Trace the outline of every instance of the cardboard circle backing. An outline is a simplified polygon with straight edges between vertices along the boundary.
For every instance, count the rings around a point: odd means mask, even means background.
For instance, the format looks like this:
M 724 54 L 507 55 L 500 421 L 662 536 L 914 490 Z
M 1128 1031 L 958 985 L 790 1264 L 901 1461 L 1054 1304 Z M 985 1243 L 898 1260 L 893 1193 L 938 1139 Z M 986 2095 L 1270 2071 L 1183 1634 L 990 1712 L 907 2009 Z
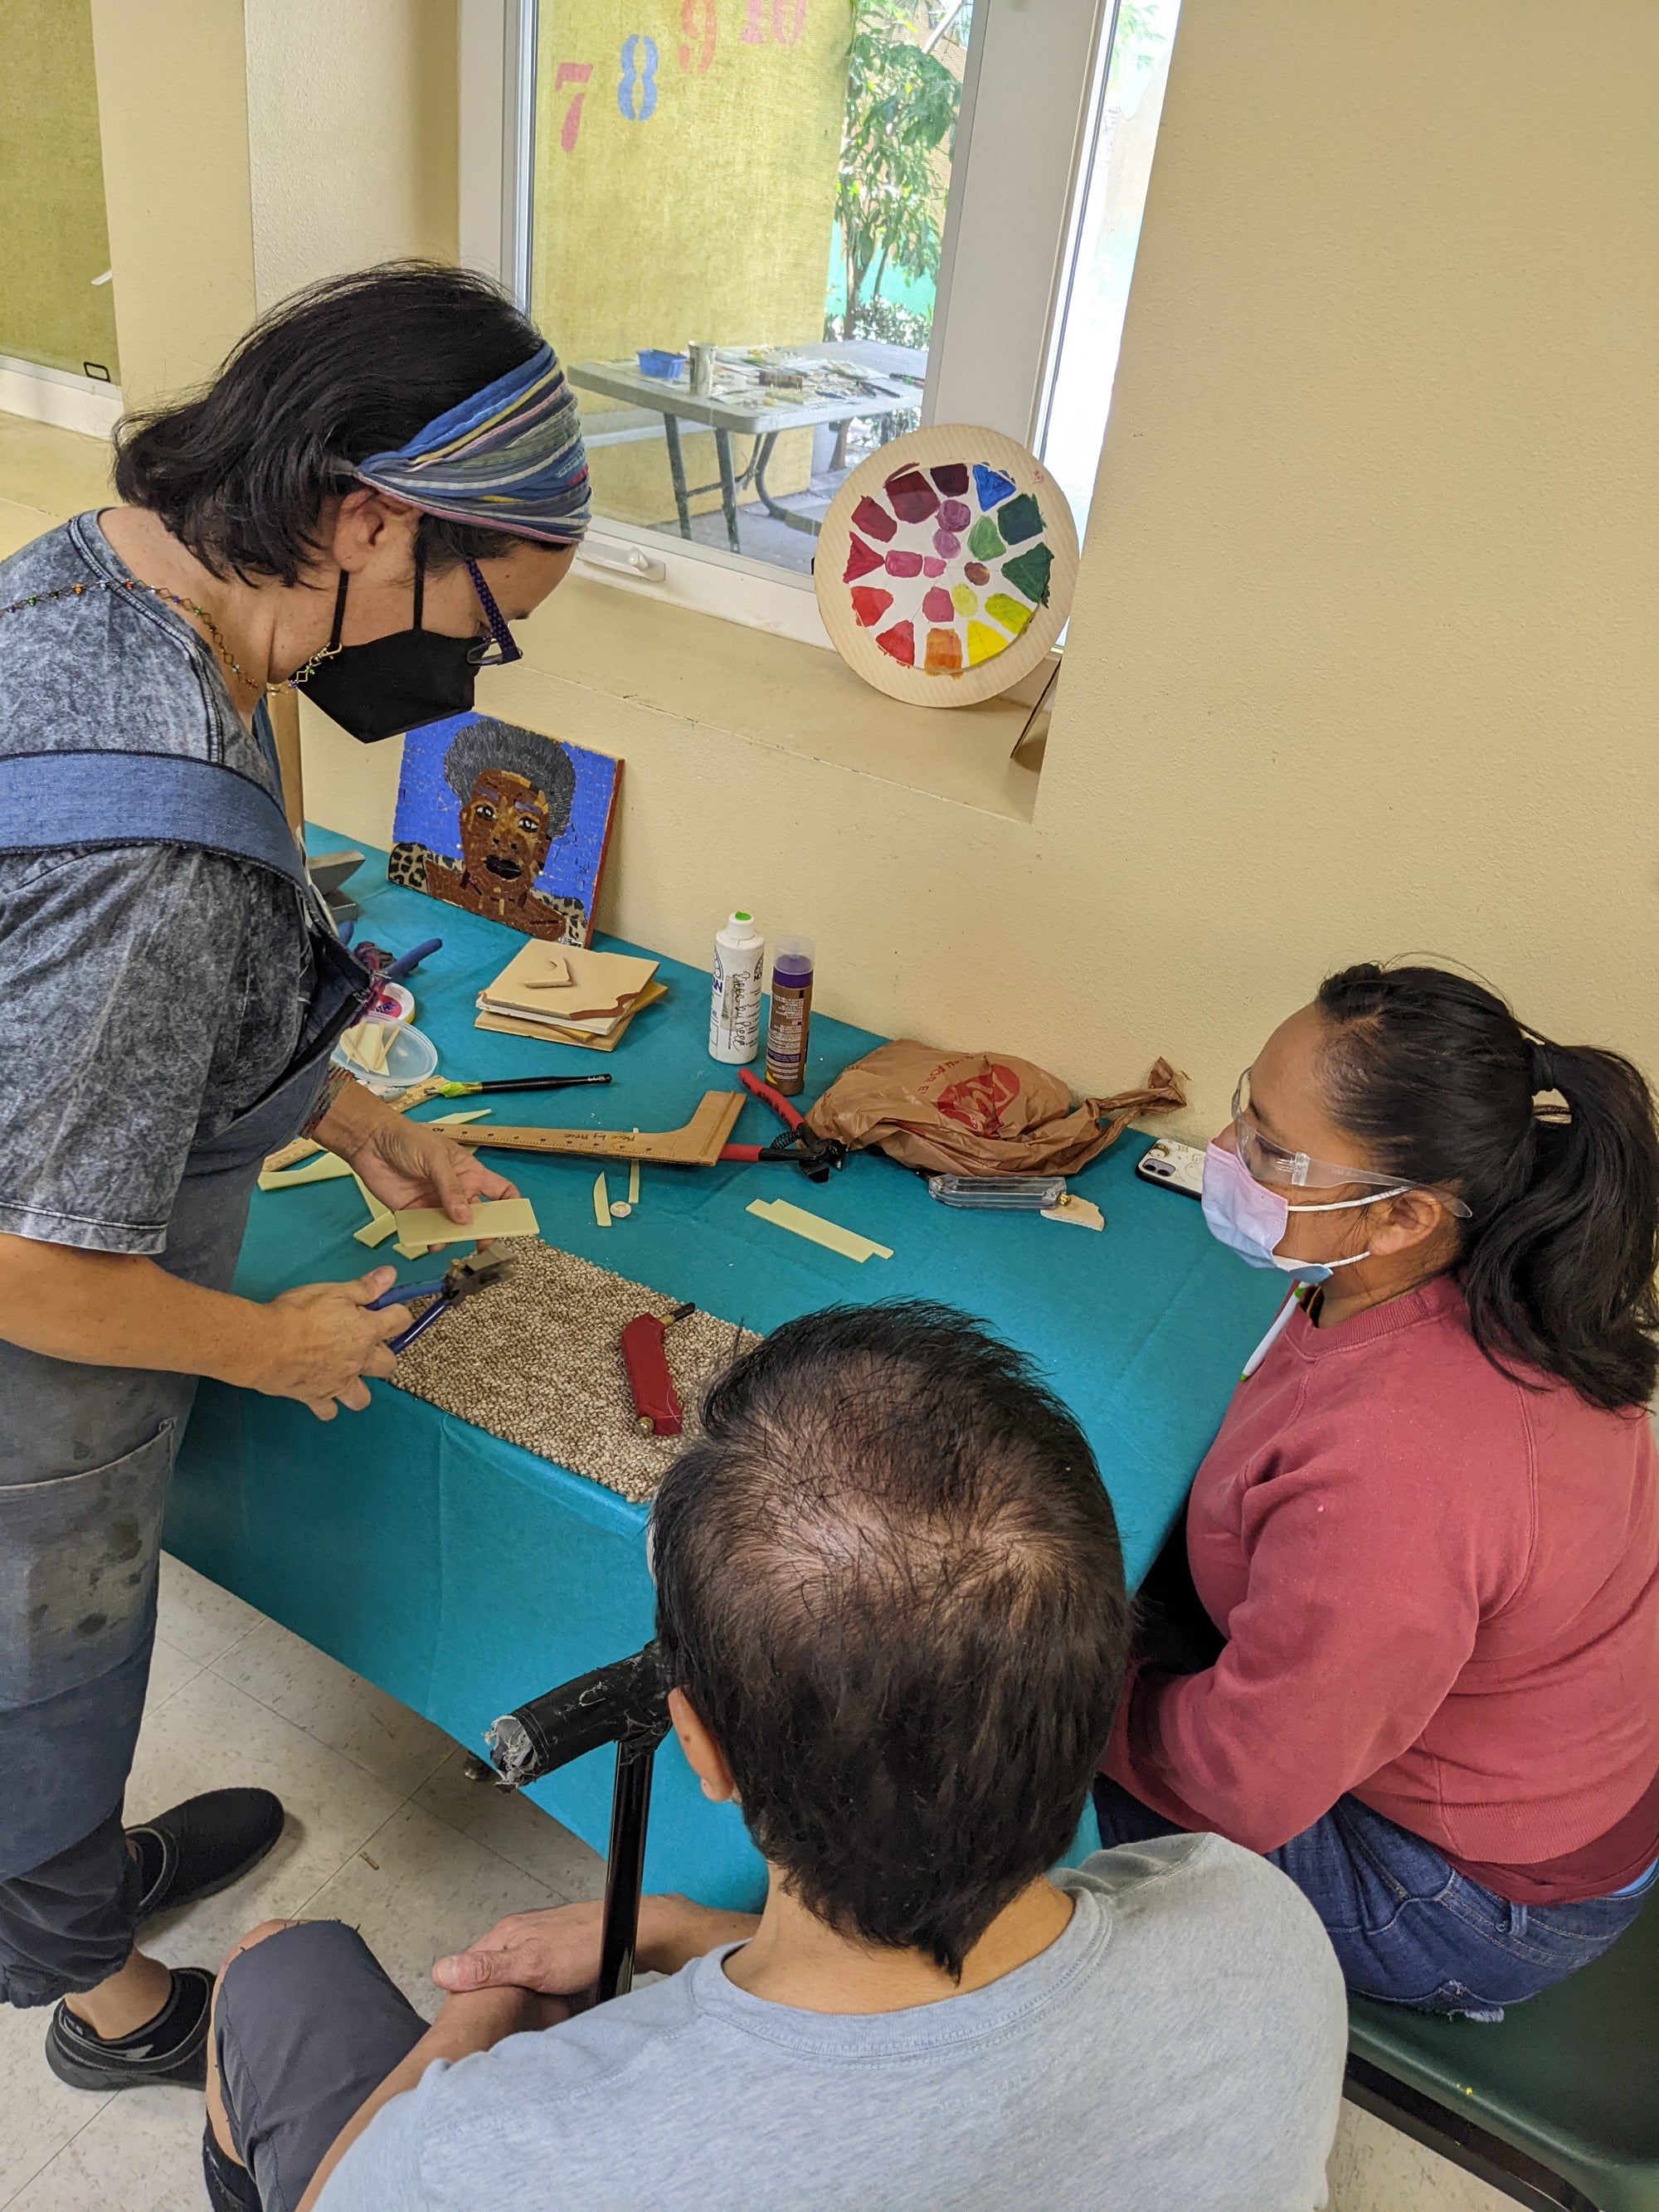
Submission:
M 907 702 L 947 708 L 978 703 L 1015 684 L 1048 654 L 1066 619 L 1077 573 L 1078 544 L 1072 512 L 1057 483 L 1026 448 L 999 432 L 969 425 L 933 425 L 895 440 L 865 459 L 834 495 L 818 537 L 814 570 L 816 599 L 829 636 L 846 663 L 874 688 Z

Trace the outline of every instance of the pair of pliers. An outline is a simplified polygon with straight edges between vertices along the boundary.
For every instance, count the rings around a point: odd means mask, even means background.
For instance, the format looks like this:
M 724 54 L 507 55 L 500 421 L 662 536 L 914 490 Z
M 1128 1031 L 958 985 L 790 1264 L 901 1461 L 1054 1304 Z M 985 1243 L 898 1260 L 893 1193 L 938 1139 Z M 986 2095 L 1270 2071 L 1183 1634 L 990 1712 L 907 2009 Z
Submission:
M 769 1146 L 726 1145 L 719 1154 L 720 1160 L 754 1163 L 778 1161 L 797 1164 L 811 1182 L 821 1184 L 844 1164 L 848 1147 L 838 1139 L 822 1138 L 811 1130 L 787 1098 L 755 1076 L 747 1067 L 738 1067 L 738 1075 L 742 1086 L 772 1108 L 786 1123 L 787 1133 L 774 1139 Z
M 400 1354 L 429 1328 L 455 1301 L 501 1278 L 514 1265 L 510 1254 L 474 1251 L 452 1262 L 441 1279 L 415 1285 L 395 1285 L 372 1302 L 367 1310 L 372 1311 L 428 1297 L 434 1302 L 404 1330 L 390 1340 L 388 1347 L 394 1355 Z

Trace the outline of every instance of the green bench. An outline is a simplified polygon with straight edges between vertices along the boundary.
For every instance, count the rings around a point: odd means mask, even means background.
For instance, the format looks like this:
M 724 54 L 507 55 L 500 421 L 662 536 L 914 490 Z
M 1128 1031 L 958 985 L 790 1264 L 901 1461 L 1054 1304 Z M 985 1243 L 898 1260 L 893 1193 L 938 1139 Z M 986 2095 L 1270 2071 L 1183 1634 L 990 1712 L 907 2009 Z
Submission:
M 1510 2011 L 1498 2026 L 1449 2021 L 1358 1999 L 1352 2000 L 1346 2095 L 1356 2103 L 1537 2212 L 1659 2212 L 1659 1905 L 1656 1899 L 1602 1957 L 1554 1988 Z

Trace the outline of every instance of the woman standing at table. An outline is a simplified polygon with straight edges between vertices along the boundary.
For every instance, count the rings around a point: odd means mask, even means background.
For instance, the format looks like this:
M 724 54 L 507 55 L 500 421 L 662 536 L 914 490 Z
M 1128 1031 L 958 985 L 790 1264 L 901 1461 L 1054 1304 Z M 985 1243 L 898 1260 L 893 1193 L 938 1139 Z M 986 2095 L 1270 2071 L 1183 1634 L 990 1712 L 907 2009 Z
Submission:
M 295 1290 L 259 1307 L 229 1294 L 251 1191 L 263 1157 L 302 1129 L 344 1158 L 388 1206 L 441 1205 L 455 1221 L 511 1188 L 436 1130 L 409 1123 L 328 1066 L 333 1042 L 362 1004 L 367 978 L 337 943 L 283 817 L 265 691 L 291 682 L 365 741 L 466 708 L 483 659 L 518 657 L 507 631 L 562 580 L 586 521 L 586 471 L 574 406 L 550 348 L 492 287 L 457 270 L 410 263 L 332 281 L 297 297 L 255 327 L 201 395 L 125 423 L 118 436 L 118 507 L 79 516 L 0 565 L 0 1996 L 15 2005 L 56 2004 L 46 2048 L 59 2076 L 89 2089 L 204 2080 L 209 1974 L 167 1969 L 135 1948 L 140 1923 L 236 1879 L 274 1845 L 283 1814 L 268 1791 L 217 1790 L 126 1832 L 122 1812 L 153 1647 L 161 1517 L 177 1443 L 200 1375 L 305 1402 L 320 1419 L 365 1406 L 406 1310 L 366 1310 L 394 1271 Z
M 1652 1098 L 1635 1067 L 1608 1052 L 1547 1043 L 1479 984 L 1433 969 L 1357 967 L 1334 976 L 1264 1044 L 1206 1162 L 1203 1206 L 1212 1231 L 1249 1261 L 1303 1279 L 1250 1364 L 1192 1490 L 1182 1554 L 1168 1550 L 1150 1579 L 1144 1652 L 1111 1741 L 1096 1801 L 1108 1844 L 1178 1828 L 1214 1830 L 1272 1857 L 1319 1910 L 1354 1990 L 1425 2009 L 1490 2020 L 1595 1957 L 1632 1921 L 1659 1879 L 1659 1462 L 1645 1407 L 1654 1391 L 1659 1158 Z

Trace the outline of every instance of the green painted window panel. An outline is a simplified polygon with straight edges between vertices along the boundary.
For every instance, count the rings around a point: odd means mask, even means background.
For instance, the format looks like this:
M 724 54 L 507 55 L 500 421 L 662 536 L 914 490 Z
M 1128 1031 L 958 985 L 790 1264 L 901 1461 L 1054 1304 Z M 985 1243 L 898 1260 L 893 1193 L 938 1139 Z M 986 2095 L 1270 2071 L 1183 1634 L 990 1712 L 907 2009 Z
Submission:
M 100 365 L 119 381 L 112 284 L 93 283 L 110 265 L 91 28 L 90 0 L 0 0 L 0 353 L 79 374 L 88 362 Z

